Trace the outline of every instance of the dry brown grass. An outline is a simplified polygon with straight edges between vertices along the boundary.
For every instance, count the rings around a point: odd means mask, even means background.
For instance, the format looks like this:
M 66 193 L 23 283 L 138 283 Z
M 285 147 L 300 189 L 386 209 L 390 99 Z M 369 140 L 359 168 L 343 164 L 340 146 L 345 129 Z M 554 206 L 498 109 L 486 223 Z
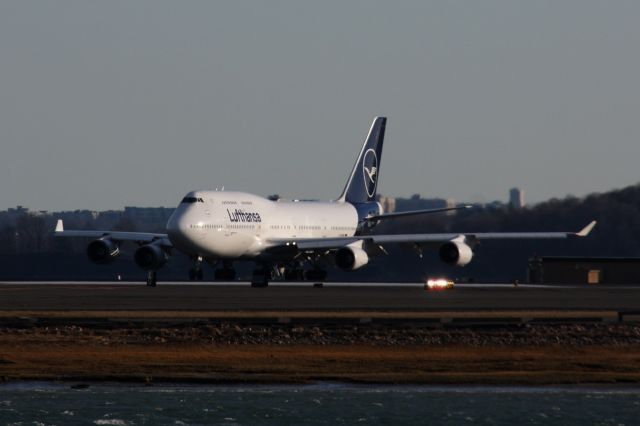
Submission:
M 44 342 L 22 341 L 10 342 L 5 340 L 0 343 L 0 375 L 6 379 L 121 380 L 143 381 L 258 382 L 302 382 L 318 380 L 399 383 L 421 383 L 536 384 L 640 382 L 640 348 L 591 347 L 573 348 L 551 346 L 514 348 L 500 347 L 377 347 L 362 345 L 340 346 L 308 346 L 230 345 L 226 346 L 149 344 L 145 345 L 101 345 L 95 342 Z

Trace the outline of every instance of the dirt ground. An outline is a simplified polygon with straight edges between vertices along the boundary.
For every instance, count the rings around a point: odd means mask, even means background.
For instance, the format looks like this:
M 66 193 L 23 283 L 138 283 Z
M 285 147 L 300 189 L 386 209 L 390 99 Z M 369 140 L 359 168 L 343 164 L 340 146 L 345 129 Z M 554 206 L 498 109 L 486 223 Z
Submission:
M 0 327 L 0 380 L 34 380 L 101 381 L 232 383 L 236 382 L 281 383 L 325 381 L 339 381 L 369 383 L 486 384 L 640 383 L 640 324 L 587 324 L 450 327 L 381 326 L 369 325 L 316 326 L 296 324 L 256 325 L 228 322 L 169 326 L 147 322 L 116 326 L 87 326 L 71 320 L 64 325 Z
M 281 382 L 340 381 L 373 383 L 556 384 L 579 383 L 640 383 L 640 347 L 591 347 L 569 348 L 560 346 L 526 347 L 413 346 L 385 347 L 366 345 L 276 345 L 214 345 L 192 344 L 133 344 L 102 345 L 98 343 L 54 342 L 4 342 L 0 345 L 0 376 L 5 380 L 29 380 L 38 379 L 76 381 L 106 380 L 143 382 L 166 381 L 221 383 L 240 382 Z

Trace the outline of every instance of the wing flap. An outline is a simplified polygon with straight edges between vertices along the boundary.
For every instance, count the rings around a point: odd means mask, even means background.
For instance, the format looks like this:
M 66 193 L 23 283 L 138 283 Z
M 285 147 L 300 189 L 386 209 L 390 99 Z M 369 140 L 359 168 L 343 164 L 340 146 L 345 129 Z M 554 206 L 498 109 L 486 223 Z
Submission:
M 280 247 L 291 246 L 301 250 L 332 249 L 341 247 L 368 238 L 368 236 L 355 236 L 353 237 L 343 237 L 321 238 L 302 238 L 280 239 L 272 239 L 267 242 L 270 247 Z

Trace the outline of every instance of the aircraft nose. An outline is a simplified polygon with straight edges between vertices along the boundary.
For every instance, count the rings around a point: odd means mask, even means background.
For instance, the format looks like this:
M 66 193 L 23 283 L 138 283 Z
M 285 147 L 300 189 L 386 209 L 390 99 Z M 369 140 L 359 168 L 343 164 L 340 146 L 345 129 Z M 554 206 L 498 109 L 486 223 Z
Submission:
M 175 245 L 180 245 L 181 242 L 185 241 L 188 237 L 190 226 L 189 217 L 184 211 L 180 211 L 176 210 L 172 215 L 169 220 L 167 224 L 167 232 L 170 239 Z

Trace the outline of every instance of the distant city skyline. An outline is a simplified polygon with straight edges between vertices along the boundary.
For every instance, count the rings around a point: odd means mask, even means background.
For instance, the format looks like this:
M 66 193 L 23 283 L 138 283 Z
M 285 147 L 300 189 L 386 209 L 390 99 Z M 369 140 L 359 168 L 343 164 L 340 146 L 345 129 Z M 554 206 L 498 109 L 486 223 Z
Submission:
M 553 1 L 375 2 L 177 2 L 158 0 L 96 2 L 61 1 L 51 2 L 0 2 L 0 210 L 22 205 L 33 210 L 121 209 L 125 206 L 175 206 L 188 190 L 222 187 L 264 195 L 278 193 L 287 198 L 332 199 L 340 194 L 373 116 L 389 116 L 378 191 L 385 196 L 406 197 L 418 192 L 425 198 L 452 198 L 470 203 L 507 199 L 510 187 L 524 189 L 528 205 L 570 194 L 580 196 L 635 184 L 640 180 L 637 164 L 640 153 L 640 54 L 639 2 L 582 0 Z
M 512 197 L 514 189 L 521 191 L 519 188 L 512 188 L 505 199 L 498 199 L 485 202 L 472 202 L 465 200 L 458 200 L 451 198 L 427 197 L 416 193 L 409 196 L 401 196 L 397 197 L 378 194 L 376 199 L 381 205 L 384 212 L 445 208 L 451 208 L 459 205 L 470 204 L 477 206 L 491 207 L 495 207 L 500 205 L 521 208 L 527 206 L 522 198 L 520 203 L 514 204 Z M 0 213 L 9 213 L 16 217 L 24 213 L 35 214 L 41 214 L 74 213 L 78 212 L 95 214 L 112 213 L 125 213 L 131 216 L 138 216 L 147 214 L 161 210 L 173 210 L 177 206 L 125 206 L 121 208 L 110 208 L 101 210 L 76 208 L 57 210 L 33 209 L 28 206 L 17 205 L 4 209 L 0 209 Z M 283 200 L 291 200 L 276 194 L 269 194 L 264 196 L 272 201 Z M 455 210 L 446 214 L 456 214 Z

